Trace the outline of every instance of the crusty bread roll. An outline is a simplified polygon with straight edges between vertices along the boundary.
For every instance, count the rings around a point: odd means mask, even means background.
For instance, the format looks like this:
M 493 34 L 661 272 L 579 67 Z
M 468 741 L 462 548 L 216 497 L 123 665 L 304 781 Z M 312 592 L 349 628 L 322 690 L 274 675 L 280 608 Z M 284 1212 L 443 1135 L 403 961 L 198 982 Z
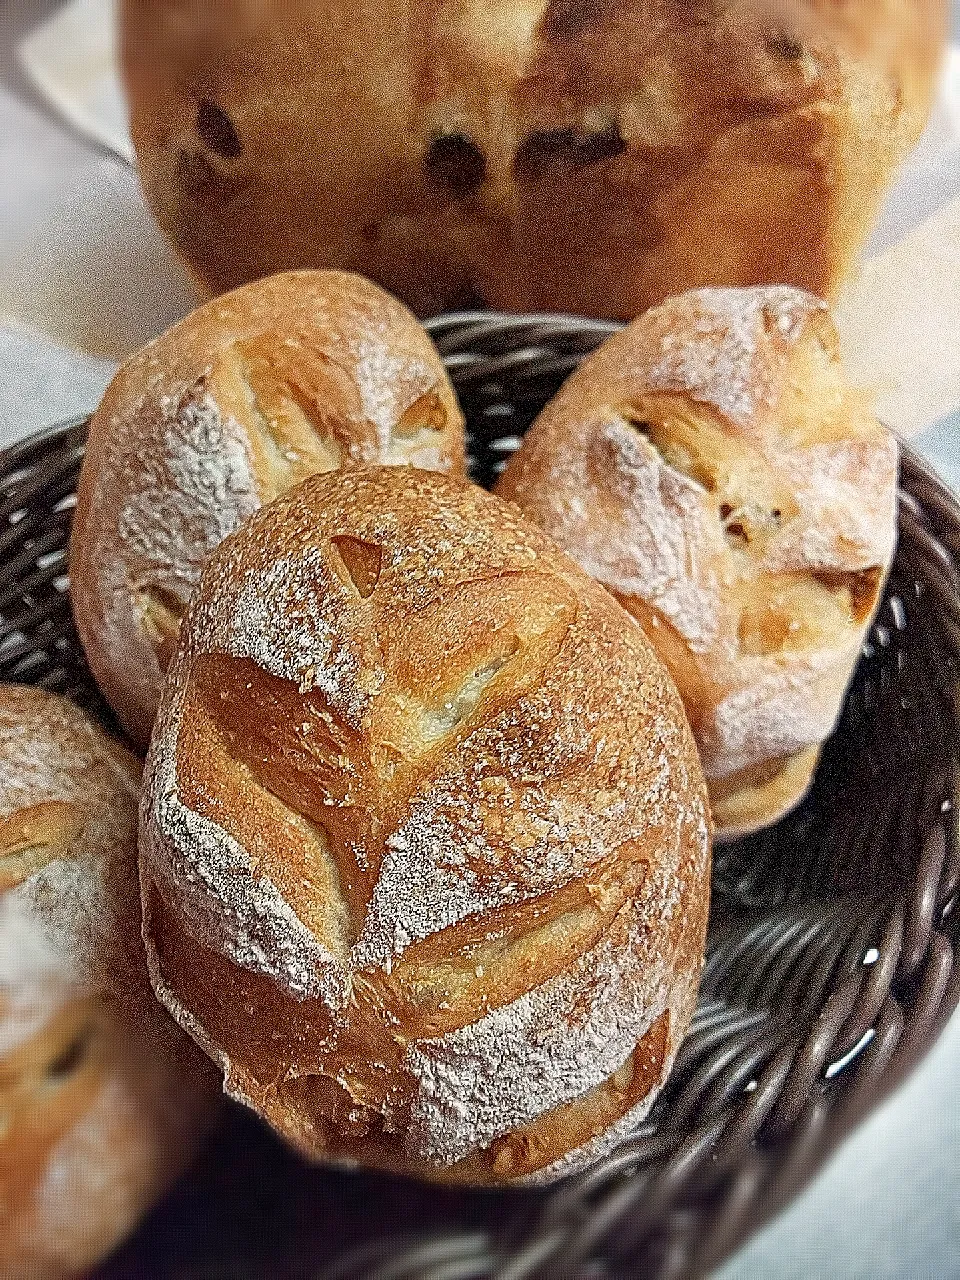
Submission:
M 94 676 L 134 742 L 145 746 L 154 720 L 162 676 L 175 643 L 180 620 L 207 554 L 254 510 L 306 476 L 350 464 L 379 462 L 461 472 L 464 465 L 463 418 L 438 354 L 422 328 L 404 307 L 366 280 L 335 272 L 302 272 L 262 281 L 203 307 L 124 364 L 92 421 L 80 484 L 71 547 L 72 599 L 77 626 Z
M 164 232 L 210 290 L 219 291 L 282 268 L 317 266 L 356 269 L 385 285 L 421 314 L 481 305 L 517 311 L 558 310 L 628 319 L 673 294 L 704 285 L 789 284 L 833 296 L 866 239 L 892 175 L 926 121 L 946 29 L 947 0 L 442 0 L 374 6 L 327 0 L 184 2 L 180 0 L 122 0 L 121 43 L 135 144 L 146 195 Z
M 779 818 L 805 795 L 822 745 L 834 726 L 895 548 L 898 454 L 895 440 L 872 416 L 866 396 L 849 389 L 839 360 L 837 334 L 825 304 L 789 288 L 696 291 L 648 313 L 588 358 L 537 420 L 498 484 L 499 495 L 512 500 L 623 604 L 642 626 L 670 670 L 684 699 L 707 775 L 717 833 L 723 837 L 744 833 Z
M 171 667 L 149 756 L 140 833 L 145 932 L 155 989 L 174 1015 L 224 1068 L 227 1089 L 313 1158 L 354 1161 L 446 1182 L 548 1181 L 591 1161 L 636 1127 L 666 1077 L 694 1007 L 703 954 L 708 897 L 709 837 L 704 781 L 678 696 L 647 642 L 619 605 L 507 506 L 475 487 L 424 473 L 375 468 L 313 478 L 262 511 L 222 545 L 205 569 Z
M 56 1280 L 87 1271 L 122 1239 L 192 1157 L 220 1085 L 212 1069 L 156 1002 L 148 982 L 140 930 L 141 918 L 136 859 L 136 834 L 140 771 L 136 759 L 102 735 L 81 712 L 64 700 L 30 689 L 0 687 L 0 1275 L 10 1280 Z

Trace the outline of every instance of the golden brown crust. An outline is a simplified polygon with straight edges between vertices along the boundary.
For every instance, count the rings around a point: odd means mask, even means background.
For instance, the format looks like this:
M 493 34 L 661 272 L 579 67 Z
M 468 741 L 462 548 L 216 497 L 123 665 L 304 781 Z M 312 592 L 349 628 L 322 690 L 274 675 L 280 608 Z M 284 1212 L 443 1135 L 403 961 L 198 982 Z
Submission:
M 191 1157 L 210 1116 L 217 1085 L 214 1074 L 154 1001 L 146 975 L 135 854 L 140 767 L 130 754 L 106 738 L 72 704 L 35 690 L 0 687 L 0 1222 L 0 1275 L 56 1280 L 87 1271 L 124 1238 Z
M 155 988 L 179 1020 L 223 1066 L 229 1088 L 311 1156 L 351 1159 L 443 1181 L 481 1183 L 553 1178 L 594 1158 L 609 1132 L 635 1129 L 667 1074 L 693 1009 L 702 961 L 708 899 L 709 839 L 703 778 L 678 697 L 640 631 L 614 601 L 506 505 L 462 481 L 379 468 L 313 478 L 262 511 L 220 547 L 205 570 L 169 677 L 151 750 L 140 840 L 146 935 Z
M 668 297 L 698 286 L 785 283 L 833 296 L 865 243 L 889 180 L 926 121 L 947 26 L 947 0 L 472 0 L 422 0 L 375 10 L 327 0 L 290 0 L 279 23 L 269 5 L 184 5 L 177 0 L 125 0 L 121 7 L 123 59 L 143 184 L 161 227 L 206 285 L 216 292 L 283 267 L 336 266 L 369 274 L 425 314 L 483 303 L 510 311 L 558 310 L 628 319 Z
M 135 743 L 145 744 L 152 728 L 162 676 L 174 647 L 180 619 L 208 552 L 254 510 L 306 476 L 350 464 L 379 462 L 461 472 L 464 465 L 463 419 L 434 345 L 407 309 L 366 280 L 337 272 L 300 272 L 261 281 L 201 308 L 126 363 L 114 380 L 92 422 L 81 479 L 71 550 L 72 596 L 77 626 L 95 677 Z
M 670 670 L 684 699 L 707 775 L 718 835 L 731 836 L 767 824 L 795 805 L 807 790 L 821 745 L 832 730 L 892 558 L 896 536 L 897 444 L 845 382 L 834 328 L 825 304 L 793 289 L 703 290 L 673 300 L 642 317 L 586 360 L 536 422 L 498 483 L 498 494 L 517 503 L 523 512 L 614 594 L 639 622 Z

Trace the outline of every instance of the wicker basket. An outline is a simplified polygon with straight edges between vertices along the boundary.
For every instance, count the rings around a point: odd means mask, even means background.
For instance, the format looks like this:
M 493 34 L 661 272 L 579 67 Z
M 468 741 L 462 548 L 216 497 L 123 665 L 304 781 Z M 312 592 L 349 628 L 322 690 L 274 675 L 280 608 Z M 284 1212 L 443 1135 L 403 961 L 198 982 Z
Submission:
M 307 1169 L 249 1116 L 232 1109 L 204 1162 L 102 1275 L 277 1280 L 518 1280 L 522 1277 L 691 1277 L 712 1269 L 807 1181 L 836 1143 L 908 1073 L 933 1043 L 960 997 L 960 971 L 954 960 L 960 930 L 957 807 L 960 778 L 960 509 L 942 483 L 908 450 L 901 470 L 900 551 L 842 719 L 805 806 L 773 830 L 717 851 L 709 951 L 698 1013 L 669 1083 L 640 1134 L 595 1170 L 547 1192 L 448 1192 L 386 1177 Z M 3 572 L 0 587 L 0 677 L 65 692 L 109 720 L 84 663 L 68 609 L 65 550 L 86 428 L 78 423 L 31 439 L 1 456 Z M 578 361 L 612 331 L 612 326 L 563 317 L 503 317 L 486 313 L 444 317 L 431 326 L 468 414 L 475 477 L 489 484 L 539 409 Z

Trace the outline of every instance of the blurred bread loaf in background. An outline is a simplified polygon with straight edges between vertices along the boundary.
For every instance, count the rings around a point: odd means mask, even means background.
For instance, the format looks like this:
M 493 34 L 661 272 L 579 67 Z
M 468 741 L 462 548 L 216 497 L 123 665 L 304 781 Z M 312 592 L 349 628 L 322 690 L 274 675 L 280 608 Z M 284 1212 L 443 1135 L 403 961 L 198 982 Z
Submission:
M 161 227 L 207 289 L 217 292 L 280 269 L 315 266 L 357 269 L 383 284 L 422 314 L 475 306 L 521 311 L 556 310 L 627 319 L 672 295 L 703 285 L 791 284 L 830 299 L 853 268 L 893 175 L 927 120 L 946 29 L 946 0 L 438 0 L 373 7 L 328 0 L 292 0 L 280 7 L 256 0 L 225 0 L 217 6 L 173 0 L 121 0 L 121 52 L 143 185 Z

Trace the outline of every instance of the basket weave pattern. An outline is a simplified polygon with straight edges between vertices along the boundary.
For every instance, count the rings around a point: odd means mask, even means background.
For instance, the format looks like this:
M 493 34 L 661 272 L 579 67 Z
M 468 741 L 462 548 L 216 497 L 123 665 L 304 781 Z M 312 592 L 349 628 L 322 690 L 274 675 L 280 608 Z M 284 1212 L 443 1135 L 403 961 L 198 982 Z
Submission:
M 288 1155 L 269 1156 L 263 1176 L 281 1203 L 289 1183 L 322 1197 L 415 1202 L 402 1239 L 377 1215 L 382 1237 L 370 1240 L 346 1223 L 311 1251 L 291 1225 L 286 1246 L 274 1229 L 269 1191 L 248 1212 L 265 1214 L 263 1250 L 276 1264 L 250 1261 L 251 1243 L 199 1237 L 192 1257 L 172 1261 L 176 1228 L 160 1217 L 150 1271 L 135 1242 L 109 1275 L 306 1277 L 330 1280 L 522 1280 L 529 1277 L 688 1277 L 707 1273 L 800 1189 L 841 1138 L 907 1074 L 933 1043 L 960 998 L 960 839 L 960 509 L 942 483 L 907 449 L 901 467 L 900 550 L 844 712 L 805 805 L 774 829 L 716 851 L 708 957 L 698 1012 L 667 1087 L 638 1135 L 594 1170 L 547 1192 L 429 1194 L 381 1176 L 306 1172 Z M 86 668 L 71 618 L 66 576 L 66 547 L 86 430 L 81 423 L 51 430 L 0 455 L 0 679 L 36 684 L 68 695 L 112 723 Z M 474 478 L 488 486 L 560 382 L 615 326 L 565 317 L 506 317 L 482 313 L 441 318 L 430 326 L 467 413 Z M 213 1192 L 200 1173 L 186 1195 L 194 1210 Z M 162 1239 L 171 1246 L 170 1270 L 164 1270 Z

